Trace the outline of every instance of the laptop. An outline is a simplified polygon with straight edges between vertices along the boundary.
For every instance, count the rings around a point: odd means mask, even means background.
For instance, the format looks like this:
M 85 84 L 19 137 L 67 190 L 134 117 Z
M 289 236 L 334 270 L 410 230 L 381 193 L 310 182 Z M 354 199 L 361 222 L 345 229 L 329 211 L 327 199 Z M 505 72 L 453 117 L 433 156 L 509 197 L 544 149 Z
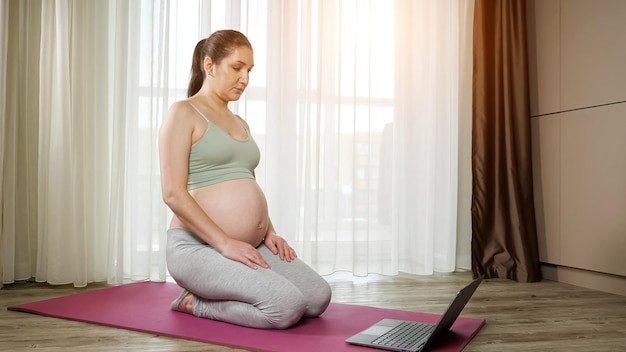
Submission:
M 344 341 L 350 344 L 371 347 L 384 350 L 395 351 L 424 352 L 431 346 L 436 339 L 449 330 L 483 279 L 483 275 L 474 280 L 469 284 L 458 292 L 442 316 L 437 324 L 391 319 L 384 319 Z

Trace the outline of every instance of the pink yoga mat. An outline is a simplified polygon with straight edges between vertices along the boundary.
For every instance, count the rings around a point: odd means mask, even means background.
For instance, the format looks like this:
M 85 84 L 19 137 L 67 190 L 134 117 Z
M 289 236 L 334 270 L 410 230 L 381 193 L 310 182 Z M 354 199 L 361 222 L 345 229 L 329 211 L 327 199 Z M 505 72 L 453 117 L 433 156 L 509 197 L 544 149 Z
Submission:
M 286 330 L 263 330 L 248 328 L 200 318 L 170 310 L 170 304 L 178 295 L 181 289 L 174 283 L 141 282 L 100 289 L 62 297 L 9 307 L 9 310 L 25 312 L 127 329 L 161 335 L 259 351 L 294 351 L 309 352 L 374 351 L 374 349 L 349 345 L 343 340 L 383 318 L 404 319 L 434 323 L 438 321 L 439 315 L 378 308 L 347 304 L 332 303 L 322 317 L 311 319 L 303 319 L 298 325 Z M 486 322 L 482 319 L 459 317 L 446 337 L 443 337 L 433 351 L 461 351 Z

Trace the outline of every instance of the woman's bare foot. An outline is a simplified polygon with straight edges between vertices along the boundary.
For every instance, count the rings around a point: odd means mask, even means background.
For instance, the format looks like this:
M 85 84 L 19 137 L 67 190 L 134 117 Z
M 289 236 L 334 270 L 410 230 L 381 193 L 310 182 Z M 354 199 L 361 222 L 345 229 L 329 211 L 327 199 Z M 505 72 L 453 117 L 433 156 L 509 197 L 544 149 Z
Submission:
M 191 314 L 193 314 L 193 305 L 192 307 L 193 301 L 193 294 L 189 292 L 183 297 L 183 298 L 180 302 L 178 308 L 179 311 Z
M 186 313 L 193 314 L 193 294 L 186 290 L 183 290 L 180 294 L 178 298 L 172 302 L 171 307 L 174 310 Z

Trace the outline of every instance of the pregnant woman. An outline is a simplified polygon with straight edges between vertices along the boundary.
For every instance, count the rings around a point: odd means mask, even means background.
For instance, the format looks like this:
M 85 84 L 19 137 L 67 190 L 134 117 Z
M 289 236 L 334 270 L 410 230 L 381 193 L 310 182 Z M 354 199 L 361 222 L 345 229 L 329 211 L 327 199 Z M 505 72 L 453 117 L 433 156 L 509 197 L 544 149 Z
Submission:
M 278 236 L 270 220 L 265 196 L 255 180 L 254 171 L 259 162 L 260 152 L 244 119 L 230 112 L 228 102 L 238 100 L 248 85 L 250 72 L 254 64 L 251 44 L 242 33 L 232 30 L 222 30 L 199 42 L 194 50 L 191 77 L 186 100 L 175 102 L 167 113 L 159 132 L 159 147 L 163 200 L 174 213 L 167 236 L 167 263 L 170 274 L 183 289 L 180 295 L 172 304 L 172 309 L 201 317 L 250 327 L 268 329 L 286 329 L 305 317 L 316 317 L 324 312 L 331 300 L 331 288 L 325 280 L 297 257 L 295 252 L 283 238 Z

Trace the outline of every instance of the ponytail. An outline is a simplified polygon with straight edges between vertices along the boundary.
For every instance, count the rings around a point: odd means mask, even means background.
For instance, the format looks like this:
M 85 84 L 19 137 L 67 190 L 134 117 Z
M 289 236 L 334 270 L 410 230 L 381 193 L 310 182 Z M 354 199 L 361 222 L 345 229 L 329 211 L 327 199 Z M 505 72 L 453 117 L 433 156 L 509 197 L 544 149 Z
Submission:
M 187 98 L 195 95 L 201 88 L 204 82 L 205 75 L 204 68 L 204 59 L 209 56 L 215 65 L 219 64 L 223 58 L 231 54 L 235 48 L 243 46 L 252 49 L 252 46 L 245 35 L 235 30 L 221 30 L 215 32 L 207 38 L 200 40 L 195 47 L 193 55 L 190 79 L 187 92 Z
M 203 67 L 204 57 L 204 49 L 203 47 L 207 39 L 201 39 L 197 44 L 194 50 L 191 71 L 191 75 L 188 87 L 187 93 L 187 97 L 191 97 L 199 91 L 203 83 L 204 79 L 204 71 Z

